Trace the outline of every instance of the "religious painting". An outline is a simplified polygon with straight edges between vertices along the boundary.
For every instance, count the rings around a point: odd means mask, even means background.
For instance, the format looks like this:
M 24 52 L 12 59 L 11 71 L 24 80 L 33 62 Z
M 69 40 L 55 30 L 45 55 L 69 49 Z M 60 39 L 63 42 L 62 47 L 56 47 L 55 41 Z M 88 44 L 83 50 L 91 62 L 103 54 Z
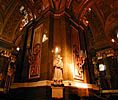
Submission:
M 75 54 L 77 53 L 73 53 L 74 63 L 74 78 L 77 79 L 83 80 L 83 64 L 81 63 L 80 62 L 79 58 L 78 60 L 78 55 Z M 81 61 L 81 62 L 82 62 L 83 61 Z
M 42 37 L 43 29 L 43 25 L 40 25 L 40 26 L 34 29 L 33 39 L 32 46 L 31 55 L 29 57 L 29 62 L 30 66 L 29 71 L 29 77 L 30 79 L 35 78 L 40 78 L 40 70 L 41 56 L 41 51 Z
M 79 54 L 81 50 L 80 49 L 80 44 L 79 33 L 77 29 L 72 26 L 71 28 L 72 36 L 73 52 L 73 59 L 74 69 L 73 78 L 81 80 L 83 80 L 83 68 L 81 64 L 84 63 L 80 60 L 82 59 L 78 59 L 80 58 Z M 83 63 L 81 63 L 81 62 L 82 62 Z

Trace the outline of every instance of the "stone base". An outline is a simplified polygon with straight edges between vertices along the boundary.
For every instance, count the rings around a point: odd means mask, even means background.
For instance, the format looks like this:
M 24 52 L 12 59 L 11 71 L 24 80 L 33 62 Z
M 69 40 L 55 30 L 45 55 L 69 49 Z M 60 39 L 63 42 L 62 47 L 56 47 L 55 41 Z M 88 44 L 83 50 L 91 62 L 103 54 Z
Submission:
M 52 98 L 63 98 L 63 88 L 65 87 L 57 87 L 53 86 L 51 87 L 52 89 Z

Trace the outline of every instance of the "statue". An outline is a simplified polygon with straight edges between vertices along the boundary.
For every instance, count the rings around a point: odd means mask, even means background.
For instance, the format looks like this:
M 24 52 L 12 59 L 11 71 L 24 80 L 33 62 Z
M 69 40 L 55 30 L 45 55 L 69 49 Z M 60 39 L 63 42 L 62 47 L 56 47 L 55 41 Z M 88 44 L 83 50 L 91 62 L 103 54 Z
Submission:
M 53 78 L 54 84 L 52 85 L 57 86 L 63 86 L 63 82 L 62 84 L 63 79 L 62 75 L 63 71 L 63 66 L 62 57 L 59 55 L 55 55 L 55 58 L 53 63 L 54 69 L 54 77 Z

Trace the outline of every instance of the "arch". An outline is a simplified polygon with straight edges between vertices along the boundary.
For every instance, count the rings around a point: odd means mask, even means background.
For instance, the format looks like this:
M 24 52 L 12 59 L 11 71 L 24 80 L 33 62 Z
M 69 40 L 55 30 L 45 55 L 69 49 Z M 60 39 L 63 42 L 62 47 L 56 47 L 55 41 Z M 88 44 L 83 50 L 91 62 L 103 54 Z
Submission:
M 0 5 L 0 19 L 2 22 L 3 23 L 4 22 L 4 18 L 3 11 Z
M 107 17 L 105 25 L 105 33 L 108 38 L 110 34 L 109 31 L 110 31 L 114 28 L 112 27 L 116 27 L 116 24 L 118 27 L 118 10 L 114 9 L 116 10 L 114 11 Z M 111 28 L 112 28 L 112 29 L 111 30 Z
M 81 3 L 82 7 L 81 5 L 78 15 L 78 17 L 81 19 L 88 10 L 88 8 L 92 8 L 93 10 L 96 15 L 102 24 L 102 25 L 104 29 L 104 17 L 102 13 L 101 15 L 101 13 L 98 9 L 96 5 L 93 1 L 89 1 L 87 2 L 86 0 Z M 94 7 L 92 7 L 92 6 L 93 6 Z M 79 17 L 79 16 L 80 16 L 81 17 Z
M 96 15 L 97 15 L 99 19 L 102 24 L 103 29 L 105 27 L 104 22 L 104 15 L 100 13 L 102 13 L 97 6 L 98 5 L 94 5 L 94 9 L 96 13 Z

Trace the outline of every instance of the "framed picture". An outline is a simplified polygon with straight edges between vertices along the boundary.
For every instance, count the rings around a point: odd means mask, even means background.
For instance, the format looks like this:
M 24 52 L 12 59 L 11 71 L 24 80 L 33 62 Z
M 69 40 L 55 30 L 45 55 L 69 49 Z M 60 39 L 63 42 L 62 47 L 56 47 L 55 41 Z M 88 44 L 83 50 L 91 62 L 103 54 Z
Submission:
M 40 78 L 40 70 L 41 56 L 41 52 L 42 40 L 43 26 L 42 24 L 40 25 L 36 28 L 34 30 L 33 38 L 32 45 L 31 56 L 29 56 L 30 67 L 29 70 L 29 77 L 30 79 L 35 78 Z
M 74 67 L 73 78 L 76 79 L 83 80 L 83 67 L 79 64 L 78 59 L 79 61 L 78 57 L 80 49 L 80 44 L 79 33 L 78 29 L 74 28 L 76 27 L 71 26 L 72 37 L 73 51 L 73 61 Z

